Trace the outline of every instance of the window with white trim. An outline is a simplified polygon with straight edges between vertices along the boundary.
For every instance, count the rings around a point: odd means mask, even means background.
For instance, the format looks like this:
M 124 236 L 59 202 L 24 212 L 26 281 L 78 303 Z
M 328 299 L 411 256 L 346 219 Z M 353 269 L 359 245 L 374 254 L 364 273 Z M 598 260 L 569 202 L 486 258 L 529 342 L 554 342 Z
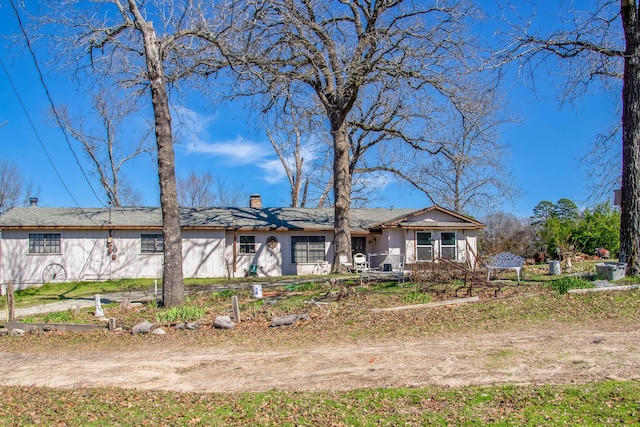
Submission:
M 416 236 L 417 248 L 417 257 L 418 261 L 433 261 L 433 251 L 432 232 L 417 232 Z
M 291 259 L 292 263 L 314 263 L 320 261 L 325 261 L 325 236 L 291 236 Z
M 441 254 L 442 258 L 457 261 L 456 238 L 456 232 L 441 232 Z
M 31 254 L 40 254 L 53 253 L 57 254 L 61 253 L 61 233 L 51 233 L 49 234 L 43 233 L 39 234 L 29 234 L 29 247 L 28 252 Z
M 256 253 L 256 243 L 255 236 L 249 235 L 244 236 L 239 236 L 239 241 L 238 254 L 252 254 Z
M 164 253 L 164 242 L 162 234 L 141 234 L 141 253 Z

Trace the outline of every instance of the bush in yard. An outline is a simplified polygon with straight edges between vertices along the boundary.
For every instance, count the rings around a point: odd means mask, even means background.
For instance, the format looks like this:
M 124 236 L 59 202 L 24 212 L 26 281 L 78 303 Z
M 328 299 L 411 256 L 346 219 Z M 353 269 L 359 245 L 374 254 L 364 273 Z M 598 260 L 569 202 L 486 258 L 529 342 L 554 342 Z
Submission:
M 576 246 L 583 252 L 587 254 L 594 254 L 597 248 L 606 248 L 613 254 L 617 253 L 619 249 L 620 239 L 620 212 L 616 210 L 607 202 L 596 206 L 592 209 L 586 209 L 582 214 L 577 224 L 573 233 Z
M 534 252 L 536 247 L 539 246 L 537 235 L 528 218 L 519 218 L 512 214 L 503 212 L 495 212 L 486 216 L 483 220 L 487 227 L 479 232 L 478 245 L 483 255 L 496 254 L 502 252 L 510 252 L 515 254 L 522 255 Z
M 551 281 L 548 286 L 557 291 L 561 294 L 566 294 L 568 290 L 573 289 L 580 289 L 593 288 L 594 284 L 591 282 L 581 278 L 574 276 L 568 276 L 560 279 Z
M 191 306 L 176 306 L 162 312 L 157 313 L 156 317 L 159 323 L 175 323 L 181 321 L 185 322 L 198 320 L 206 315 L 206 308 Z
M 549 253 L 554 257 L 558 256 L 559 251 L 566 252 L 580 251 L 587 254 L 593 254 L 597 248 L 606 248 L 614 254 L 619 250 L 620 213 L 608 203 L 599 204 L 592 208 L 578 213 L 576 204 L 567 199 L 560 199 L 557 204 L 546 201 L 541 202 L 535 207 L 532 222 L 537 229 L 541 243 L 547 246 Z

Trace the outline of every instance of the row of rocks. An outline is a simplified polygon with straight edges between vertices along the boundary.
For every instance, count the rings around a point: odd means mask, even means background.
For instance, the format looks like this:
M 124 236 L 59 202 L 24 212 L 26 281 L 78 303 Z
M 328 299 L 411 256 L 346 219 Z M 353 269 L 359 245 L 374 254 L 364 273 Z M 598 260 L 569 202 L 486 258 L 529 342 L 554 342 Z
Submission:
M 167 333 L 162 327 L 154 328 L 154 324 L 146 320 L 134 326 L 130 329 L 132 334 L 150 334 L 162 335 Z M 292 314 L 280 317 L 272 318 L 271 327 L 289 326 L 293 325 L 299 320 L 308 320 L 309 316 L 306 314 Z M 235 329 L 236 323 L 232 321 L 230 316 L 217 316 L 212 326 L 217 329 Z M 201 325 L 197 322 L 182 322 L 173 326 L 177 330 L 197 330 Z M 0 335 L 23 336 L 27 331 L 19 328 L 9 329 L 0 328 Z M 115 328 L 115 319 L 103 319 L 110 322 L 110 331 L 122 331 L 121 327 Z M 46 325 L 41 329 L 45 332 L 56 331 L 54 325 Z M 41 331 L 38 328 L 28 332 L 32 333 Z
M 12 330 L 2 328 L 1 330 L 0 328 L 0 336 L 5 336 L 9 335 L 16 336 L 23 336 L 26 332 L 25 330 L 18 328 L 10 329 Z
M 308 314 L 304 313 L 305 314 L 292 314 L 280 317 L 272 318 L 271 327 L 290 326 L 294 325 L 298 320 L 308 320 L 309 318 Z M 162 334 L 167 333 L 161 328 L 153 329 L 153 324 L 147 321 L 146 321 L 134 326 L 131 331 L 132 334 L 143 334 L 147 333 Z M 236 323 L 232 321 L 230 316 L 217 316 L 212 326 L 217 329 L 235 329 Z M 193 330 L 198 329 L 200 325 L 196 322 L 192 323 L 183 322 L 175 325 L 174 328 L 178 330 Z
M 159 328 L 153 328 L 153 324 L 145 320 L 145 321 L 134 326 L 131 330 L 131 334 L 144 334 L 148 333 L 162 335 L 166 333 L 165 329 Z M 201 325 L 197 322 L 183 322 L 175 325 L 173 329 L 180 330 L 197 330 Z

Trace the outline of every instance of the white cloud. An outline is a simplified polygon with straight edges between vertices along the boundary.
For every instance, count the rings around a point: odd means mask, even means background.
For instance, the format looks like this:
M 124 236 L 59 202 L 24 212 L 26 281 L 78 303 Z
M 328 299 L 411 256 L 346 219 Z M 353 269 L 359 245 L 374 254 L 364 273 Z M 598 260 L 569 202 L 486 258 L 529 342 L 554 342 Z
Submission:
M 186 135 L 191 135 L 196 138 L 207 133 L 207 129 L 215 120 L 215 116 L 207 115 L 206 116 L 193 110 L 187 108 L 183 106 L 178 106 L 174 108 L 176 120 L 174 126 L 176 133 L 181 137 L 186 137 L 187 139 L 191 139 Z
M 200 154 L 223 157 L 226 163 L 236 165 L 243 165 L 252 164 L 263 161 L 264 159 L 272 154 L 270 150 L 266 149 L 263 145 L 246 139 L 240 136 L 232 140 L 213 142 L 207 142 L 200 140 L 192 140 L 187 147 L 187 154 Z
M 268 184 L 277 184 L 287 180 L 285 170 L 270 143 L 250 140 L 240 136 L 233 138 L 218 140 L 210 137 L 210 129 L 214 126 L 215 116 L 206 116 L 188 108 L 180 106 L 174 109 L 177 121 L 176 130 L 178 141 L 182 143 L 177 146 L 184 150 L 183 154 L 190 157 L 191 161 L 205 161 L 209 158 L 214 158 L 226 168 L 237 168 L 238 172 L 250 165 L 255 166 L 255 175 L 257 179 L 262 179 Z M 305 168 L 309 168 L 312 162 L 319 154 L 316 146 L 303 149 L 304 164 Z M 293 158 L 286 159 L 292 169 L 295 163 Z
M 270 159 L 266 157 L 256 165 L 264 171 L 266 172 L 264 178 L 267 183 L 274 184 L 287 180 L 285 169 L 279 158 L 275 157 L 275 153 L 272 151 L 269 152 Z M 302 147 L 302 156 L 304 160 L 303 168 L 307 174 L 312 166 L 312 161 L 317 158 L 317 151 L 312 148 L 306 148 Z M 292 172 L 295 173 L 295 158 L 291 155 L 285 159 Z
M 268 184 L 275 184 L 280 182 L 286 179 L 286 174 L 283 166 L 279 159 L 265 159 L 257 163 L 257 166 L 265 172 L 264 179 Z
M 388 186 L 394 182 L 394 178 L 379 173 L 377 174 L 369 174 L 362 176 L 363 175 L 356 176 L 354 184 L 356 186 L 361 186 L 367 188 L 376 189 L 377 192 L 382 191 Z
M 198 155 L 221 156 L 227 164 L 239 166 L 254 163 L 272 154 L 272 152 L 259 143 L 248 140 L 240 136 L 230 139 L 217 141 L 210 137 L 210 128 L 215 122 L 215 116 L 206 116 L 200 113 L 182 106 L 174 107 L 177 123 L 175 127 L 177 138 L 187 155 Z

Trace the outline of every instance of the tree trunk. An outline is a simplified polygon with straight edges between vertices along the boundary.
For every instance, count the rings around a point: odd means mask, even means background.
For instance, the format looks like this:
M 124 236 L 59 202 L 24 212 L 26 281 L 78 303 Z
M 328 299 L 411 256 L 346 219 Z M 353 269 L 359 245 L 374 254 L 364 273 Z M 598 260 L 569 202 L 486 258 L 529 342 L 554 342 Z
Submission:
M 640 57 L 640 30 L 636 2 L 631 0 L 622 0 L 621 12 L 626 44 L 626 50 L 623 80 L 623 102 L 622 125 L 623 130 L 622 193 L 620 241 L 620 261 L 628 263 L 627 275 L 640 275 L 640 175 L 639 171 L 640 161 L 640 65 L 637 61 Z
M 350 154 L 346 120 L 342 119 L 335 122 L 332 121 L 332 130 L 334 146 L 334 225 L 335 229 L 334 233 L 334 256 L 332 273 L 341 273 L 346 271 L 346 267 L 340 264 L 339 259 L 339 255 L 346 255 L 349 260 L 351 257 L 350 203 L 352 182 L 350 170 Z
M 158 153 L 157 154 L 160 191 L 160 198 L 163 222 L 164 255 L 163 276 L 163 306 L 170 307 L 180 305 L 184 298 L 184 292 L 182 258 L 182 243 L 175 171 L 175 161 L 172 136 L 171 118 L 162 61 L 153 24 L 145 21 L 137 8 L 134 0 L 129 0 L 130 9 L 135 18 L 136 23 L 144 38 L 146 61 L 151 92 L 155 123 L 155 130 Z

